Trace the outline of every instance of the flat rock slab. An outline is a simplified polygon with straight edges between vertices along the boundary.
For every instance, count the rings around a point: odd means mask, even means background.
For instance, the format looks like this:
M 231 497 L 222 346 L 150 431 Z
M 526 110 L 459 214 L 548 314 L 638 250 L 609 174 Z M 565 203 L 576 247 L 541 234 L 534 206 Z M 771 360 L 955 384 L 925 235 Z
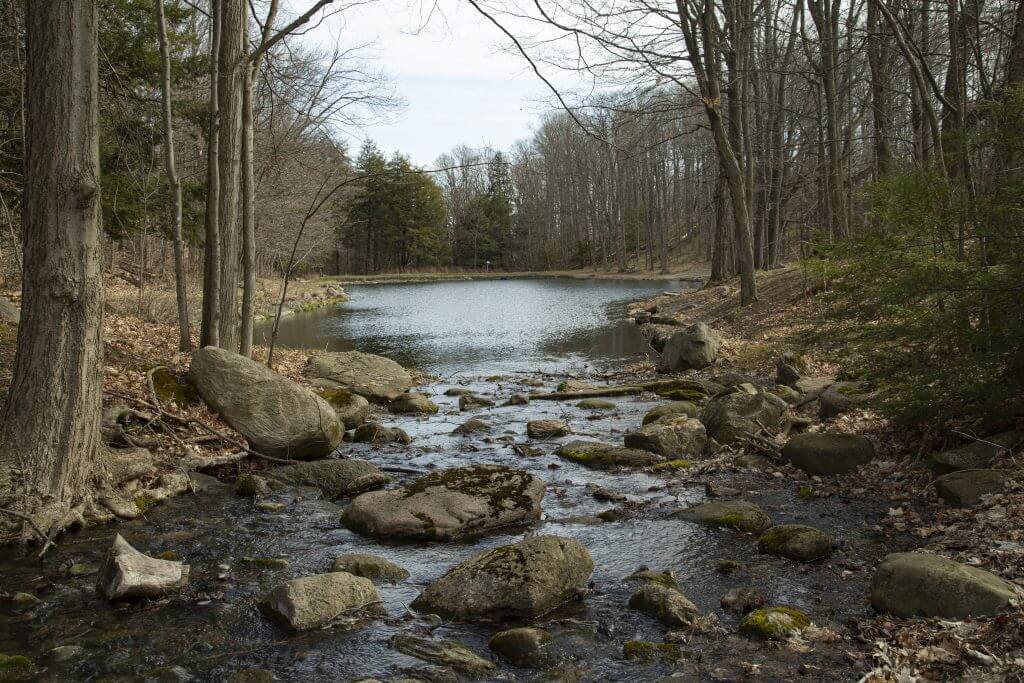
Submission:
M 310 358 L 305 369 L 305 375 L 325 381 L 337 388 L 345 388 L 374 402 L 385 403 L 394 400 L 413 385 L 412 377 L 402 366 L 390 359 L 382 356 L 355 351 L 318 354 Z
M 463 621 L 500 621 L 537 618 L 567 602 L 583 595 L 594 567 L 589 552 L 577 540 L 555 536 L 533 536 L 514 544 L 494 548 L 475 555 L 452 569 L 425 589 L 412 603 L 412 608 L 422 613 L 435 613 L 445 618 Z
M 929 457 L 929 465 L 936 474 L 945 474 L 956 471 L 978 469 L 987 469 L 991 467 L 997 457 L 1004 455 L 1022 439 L 1022 433 L 1015 431 L 1011 431 L 987 437 L 983 440 L 976 441 L 961 447 L 934 454 Z
M 271 615 L 293 630 L 305 630 L 321 628 L 341 616 L 361 612 L 377 615 L 383 614 L 380 597 L 372 582 L 368 579 L 343 572 L 334 572 L 326 574 L 314 575 L 291 580 L 273 589 L 263 600 L 262 607 Z
M 962 470 L 944 475 L 935 480 L 934 485 L 939 496 L 946 504 L 955 507 L 969 507 L 978 503 L 983 496 L 1003 492 L 1006 482 L 1006 475 L 1002 471 L 986 469 L 978 470 Z
M 395 635 L 391 642 L 393 648 L 404 654 L 451 669 L 462 677 L 472 680 L 484 678 L 492 674 L 497 667 L 494 663 L 481 657 L 460 642 L 449 640 L 436 640 L 411 634 L 402 634 Z
M 445 470 L 429 474 L 399 488 L 362 494 L 342 514 L 342 524 L 357 532 L 377 537 L 432 540 L 451 540 L 476 537 L 498 528 L 538 519 L 541 514 L 541 502 L 547 486 L 544 481 L 524 471 L 493 465 L 481 465 Z
M 161 597 L 187 584 L 191 567 L 178 561 L 156 559 L 148 556 L 135 549 L 117 533 L 106 557 L 97 582 L 97 589 L 102 596 L 110 601 Z
M 342 440 L 343 427 L 331 405 L 309 388 L 280 375 L 262 364 L 230 351 L 213 347 L 206 347 L 193 352 L 189 377 L 206 403 L 232 427 L 246 438 L 254 449 L 268 455 L 293 459 L 311 459 L 327 457 Z
M 620 467 L 645 467 L 659 463 L 664 460 L 661 456 L 650 451 L 593 441 L 575 440 L 561 446 L 554 452 L 558 456 L 592 469 L 612 469 Z
M 783 448 L 781 454 L 783 458 L 791 464 L 806 472 L 821 476 L 829 476 L 846 474 L 873 460 L 875 456 L 875 450 L 872 442 L 863 436 L 848 434 L 818 433 L 804 433 L 792 437 Z
M 671 516 L 706 525 L 727 527 L 743 532 L 759 534 L 772 525 L 770 517 L 764 510 L 750 502 L 741 500 L 713 501 L 704 503 L 681 510 Z
M 361 460 L 340 459 L 301 463 L 277 468 L 267 471 L 265 476 L 288 484 L 318 487 L 329 499 L 357 495 L 364 492 L 382 487 L 389 480 L 375 464 Z
M 906 618 L 923 616 L 956 619 L 990 615 L 1007 611 L 1015 594 L 1013 586 L 990 572 L 940 556 L 926 553 L 905 552 L 888 555 L 879 565 L 872 580 L 870 601 L 874 610 Z

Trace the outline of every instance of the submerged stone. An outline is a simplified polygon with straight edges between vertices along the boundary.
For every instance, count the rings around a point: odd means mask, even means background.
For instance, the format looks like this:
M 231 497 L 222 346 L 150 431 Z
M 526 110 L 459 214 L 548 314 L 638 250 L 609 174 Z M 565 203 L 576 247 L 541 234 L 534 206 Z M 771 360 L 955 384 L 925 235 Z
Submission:
M 473 680 L 487 677 L 495 671 L 496 667 L 494 663 L 481 657 L 461 643 L 450 640 L 436 640 L 409 634 L 397 634 L 391 641 L 392 646 L 401 653 L 429 662 L 451 668 L 461 676 Z
M 537 439 L 549 439 L 564 436 L 570 434 L 570 428 L 566 423 L 560 420 L 548 419 L 529 421 L 527 427 L 527 433 L 529 437 Z
M 489 648 L 514 665 L 522 667 L 537 667 L 542 665 L 542 655 L 546 646 L 552 642 L 552 636 L 544 629 L 528 627 L 519 627 L 498 632 L 489 640 Z
M 638 640 L 629 640 L 623 644 L 623 657 L 628 660 L 654 661 L 659 660 L 669 663 L 675 663 L 683 658 L 683 651 L 677 643 L 660 643 Z
M 409 578 L 410 574 L 407 570 L 400 566 L 383 558 L 368 554 L 352 553 L 339 556 L 333 561 L 332 572 L 346 572 L 356 576 L 367 578 L 376 583 L 380 582 L 387 583 L 396 583 Z
M 695 618 L 699 616 L 699 609 L 677 589 L 655 581 L 648 581 L 630 597 L 628 604 L 630 608 L 656 619 L 669 628 L 680 628 L 691 625 Z

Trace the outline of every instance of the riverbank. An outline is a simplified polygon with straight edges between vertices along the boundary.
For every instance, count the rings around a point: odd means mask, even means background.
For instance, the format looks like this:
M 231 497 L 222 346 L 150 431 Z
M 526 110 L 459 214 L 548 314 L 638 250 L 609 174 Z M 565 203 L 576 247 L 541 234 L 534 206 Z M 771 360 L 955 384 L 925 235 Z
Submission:
M 522 271 L 498 271 L 395 273 L 364 275 L 352 275 L 324 276 L 323 280 L 336 282 L 346 285 L 432 282 L 512 279 L 527 278 L 568 278 L 575 279 L 669 281 L 676 280 L 699 281 L 706 280 L 710 273 L 708 268 L 699 264 L 686 264 L 674 267 L 667 273 L 656 271 L 634 271 L 622 272 L 598 270 Z
M 6 594 L 0 597 L 0 655 L 24 655 L 53 679 L 154 676 L 178 667 L 201 680 L 228 680 L 239 671 L 297 681 L 387 679 L 454 680 L 468 660 L 484 680 L 745 680 L 854 680 L 887 681 L 914 674 L 929 679 L 1003 680 L 1018 671 L 1024 621 L 1016 607 L 1000 617 L 911 619 L 876 615 L 869 602 L 878 567 L 889 553 L 918 548 L 988 570 L 1020 585 L 1024 494 L 1014 465 L 999 453 L 995 466 L 1008 474 L 1004 492 L 959 509 L 940 499 L 924 457 L 943 452 L 942 444 L 917 451 L 867 408 L 852 406 L 821 421 L 820 379 L 841 369 L 810 354 L 794 378 L 778 376 L 777 357 L 792 348 L 785 328 L 811 323 L 819 287 L 792 268 L 763 275 L 758 306 L 740 310 L 733 285 L 655 297 L 631 308 L 651 333 L 662 327 L 678 332 L 697 320 L 711 323 L 723 338 L 714 365 L 659 374 L 650 360 L 602 372 L 544 373 L 520 371 L 484 377 L 432 378 L 409 375 L 380 359 L 364 370 L 364 381 L 398 378 L 353 416 L 351 395 L 329 388 L 341 375 L 307 365 L 308 351 L 282 351 L 277 371 L 297 386 L 314 388 L 333 400 L 347 428 L 366 422 L 339 447 L 340 460 L 316 460 L 315 467 L 357 467 L 391 492 L 423 492 L 422 475 L 458 488 L 463 467 L 501 466 L 547 491 L 542 500 L 515 492 L 506 502 L 520 516 L 510 527 L 492 518 L 507 494 L 473 485 L 458 493 L 478 502 L 442 515 L 433 506 L 395 527 L 342 524 L 360 489 L 343 478 L 306 476 L 282 486 L 279 464 L 238 451 L 258 437 L 225 406 L 221 415 L 194 398 L 181 407 L 167 394 L 157 400 L 174 415 L 202 420 L 228 440 L 114 410 L 118 405 L 152 401 L 148 371 L 161 364 L 180 380 L 188 374 L 193 358 L 174 349 L 175 328 L 115 314 L 107 315 L 106 408 L 127 438 L 146 445 L 155 465 L 140 478 L 133 517 L 64 535 L 40 563 L 30 556 L 0 560 Z M 540 535 L 570 539 L 585 548 L 594 573 L 578 578 L 542 614 L 497 620 L 435 617 L 411 604 L 448 571 L 474 556 Z M 328 628 L 295 633 L 256 607 L 286 581 L 325 574 L 355 552 L 395 564 L 409 576 L 375 585 L 385 615 L 331 620 Z M 148 556 L 177 557 L 191 566 L 190 584 L 162 599 L 112 607 L 95 595 L 93 585 L 115 530 Z M 801 470 L 783 454 L 790 437 L 802 430 L 866 436 L 874 458 L 839 476 Z M 492 635 L 528 623 L 546 643 L 516 664 L 490 644 Z M 816 530 L 810 549 L 773 547 L 763 532 L 796 524 Z M 189 470 L 193 490 L 160 502 L 145 495 L 164 475 Z M 268 410 L 258 423 L 278 435 L 303 416 L 296 410 Z M 271 394 L 265 377 L 258 383 L 230 381 L 233 401 Z M 468 521 L 483 528 L 464 537 L 440 535 Z M 790 611 L 747 615 L 761 601 Z M 795 626 L 781 636 L 762 627 L 779 622 Z M 390 524 L 383 511 L 364 504 L 371 518 Z M 756 419 L 743 419 L 746 401 L 757 407 Z M 417 530 L 411 539 L 397 532 L 410 524 Z M 445 604 L 471 603 L 458 595 Z

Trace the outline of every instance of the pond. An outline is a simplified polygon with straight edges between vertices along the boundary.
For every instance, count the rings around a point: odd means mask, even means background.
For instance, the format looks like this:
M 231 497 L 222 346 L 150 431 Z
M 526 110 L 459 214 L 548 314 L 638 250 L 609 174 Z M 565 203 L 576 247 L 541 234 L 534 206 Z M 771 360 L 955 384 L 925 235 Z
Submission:
M 457 374 L 484 375 L 513 372 L 585 370 L 590 363 L 605 365 L 646 355 L 649 349 L 638 329 L 626 316 L 627 302 L 666 291 L 699 286 L 697 281 L 655 281 L 555 278 L 461 281 L 347 286 L 351 301 L 339 306 L 282 319 L 278 342 L 285 347 L 336 351 L 357 350 L 387 355 L 401 364 L 445 376 Z M 269 342 L 271 324 L 263 324 L 256 334 Z

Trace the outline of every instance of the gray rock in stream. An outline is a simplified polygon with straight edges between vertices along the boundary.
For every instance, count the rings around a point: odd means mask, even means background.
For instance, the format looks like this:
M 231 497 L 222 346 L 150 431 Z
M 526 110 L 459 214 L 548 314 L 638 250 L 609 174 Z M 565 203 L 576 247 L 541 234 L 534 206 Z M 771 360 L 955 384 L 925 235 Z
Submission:
M 392 647 L 402 653 L 415 658 L 450 668 L 463 677 L 473 680 L 484 678 L 493 673 L 496 668 L 494 663 L 479 656 L 463 644 L 450 640 L 436 640 L 411 634 L 397 634 L 391 641 Z
M 796 524 L 788 524 L 771 527 L 761 535 L 758 541 L 758 548 L 760 552 L 778 556 L 800 562 L 812 562 L 826 557 L 832 553 L 833 542 L 830 536 L 821 530 L 809 526 Z
M 366 398 L 346 389 L 338 388 L 326 388 L 316 392 L 333 407 L 338 418 L 343 424 L 346 429 L 353 429 L 365 422 L 370 410 L 370 403 Z
M 116 534 L 112 545 L 107 554 L 97 582 L 97 590 L 105 598 L 110 601 L 161 597 L 187 584 L 191 567 L 178 561 L 162 560 L 150 557 L 133 548 L 121 535 Z
M 426 588 L 410 606 L 420 613 L 435 613 L 444 618 L 466 621 L 502 621 L 518 619 L 533 619 L 585 594 L 587 583 L 594 569 L 593 562 L 587 549 L 577 540 L 555 536 L 531 536 L 517 543 L 487 550 L 474 556 L 453 568 Z
M 381 487 L 389 480 L 377 466 L 367 461 L 347 459 L 338 459 L 303 463 L 276 468 L 265 472 L 266 476 L 288 484 L 317 487 L 329 498 L 337 498 L 345 496 L 352 496 Z
M 700 504 L 676 512 L 672 516 L 678 518 L 706 525 L 727 527 L 743 532 L 759 534 L 771 525 L 771 518 L 764 510 L 750 502 L 742 500 L 731 500 L 729 501 L 713 501 Z
M 262 602 L 263 609 L 293 630 L 307 630 L 321 628 L 341 616 L 362 613 L 377 615 L 383 614 L 380 597 L 372 582 L 368 579 L 343 572 L 334 572 L 295 579 L 280 585 L 271 591 Z
M 422 394 L 414 392 L 407 392 L 390 402 L 389 406 L 389 410 L 394 413 L 403 414 L 432 414 L 438 412 L 438 406 L 426 396 Z
M 391 359 L 378 355 L 354 351 L 317 354 L 310 358 L 304 371 L 307 376 L 321 380 L 329 387 L 347 389 L 376 403 L 384 403 L 394 400 L 413 385 L 412 378 L 407 371 Z
M 653 581 L 648 581 L 630 597 L 628 604 L 630 608 L 656 619 L 666 626 L 674 629 L 690 626 L 700 614 L 698 608 L 676 588 Z
M 353 441 L 359 443 L 368 443 L 377 444 L 396 443 L 407 444 L 411 442 L 411 438 L 402 428 L 384 426 L 373 422 L 368 422 L 356 428 L 353 434 Z
M 558 447 L 554 454 L 592 469 L 613 469 L 619 467 L 645 467 L 664 461 L 661 456 L 650 451 L 599 442 L 582 440 L 575 440 Z
M 544 656 L 546 647 L 552 642 L 552 637 L 549 632 L 541 628 L 525 627 L 519 627 L 498 632 L 489 640 L 489 648 L 517 667 L 538 668 L 546 664 Z
M 433 472 L 397 489 L 366 493 L 357 497 L 341 516 L 344 526 L 360 533 L 378 537 L 435 540 L 451 540 L 476 537 L 498 528 L 539 519 L 541 512 L 541 502 L 547 486 L 544 481 L 524 471 L 493 465 L 479 465 Z
M 627 433 L 624 437 L 624 443 L 627 447 L 649 451 L 668 458 L 677 458 L 687 456 L 696 456 L 703 453 L 707 444 L 707 433 L 704 425 L 698 419 L 683 414 L 674 416 L 667 416 L 645 425 L 639 430 Z
M 644 426 L 667 417 L 684 416 L 696 418 L 700 414 L 696 404 L 691 401 L 673 401 L 656 406 L 649 411 L 643 416 L 642 423 Z
M 313 459 L 328 456 L 342 440 L 343 428 L 333 408 L 312 390 L 277 373 L 262 364 L 230 351 L 213 347 L 207 347 L 193 352 L 189 376 L 205 402 L 229 424 L 246 438 L 254 449 L 268 455 L 294 459 Z
M 1010 609 L 1010 600 L 1016 595 L 1013 586 L 990 572 L 960 563 L 944 557 L 925 553 L 903 552 L 888 555 L 877 568 L 871 584 L 871 605 L 875 610 L 906 618 L 921 616 L 958 619 L 996 614 Z
M 385 559 L 373 555 L 357 553 L 351 553 L 336 557 L 332 565 L 332 572 L 345 572 L 369 579 L 375 583 L 396 583 L 409 578 L 410 574 L 406 569 Z

